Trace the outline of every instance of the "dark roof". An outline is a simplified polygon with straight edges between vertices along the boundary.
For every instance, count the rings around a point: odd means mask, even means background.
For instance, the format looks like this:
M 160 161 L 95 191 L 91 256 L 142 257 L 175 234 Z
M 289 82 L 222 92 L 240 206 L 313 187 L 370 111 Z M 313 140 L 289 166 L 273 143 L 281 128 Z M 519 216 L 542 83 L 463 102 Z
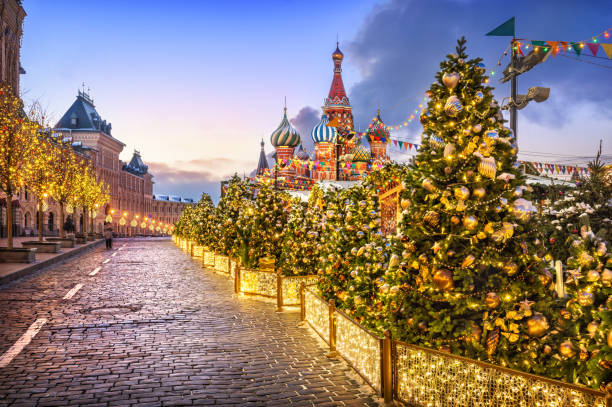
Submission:
M 85 91 L 79 91 L 76 100 L 68 110 L 57 123 L 56 128 L 78 130 L 101 131 L 110 136 L 112 127 L 111 123 L 107 123 L 106 120 L 102 120 L 96 109 L 93 101 Z
M 154 196 L 153 194 L 153 199 L 159 201 L 177 202 L 186 203 L 194 203 L 194 199 L 190 198 L 185 198 L 177 196 L 171 196 L 167 195 L 155 194 Z
M 144 164 L 142 160 L 139 152 L 135 150 L 132 158 L 128 164 L 124 164 L 123 170 L 131 173 L 135 175 L 142 176 L 148 173 L 148 166 Z

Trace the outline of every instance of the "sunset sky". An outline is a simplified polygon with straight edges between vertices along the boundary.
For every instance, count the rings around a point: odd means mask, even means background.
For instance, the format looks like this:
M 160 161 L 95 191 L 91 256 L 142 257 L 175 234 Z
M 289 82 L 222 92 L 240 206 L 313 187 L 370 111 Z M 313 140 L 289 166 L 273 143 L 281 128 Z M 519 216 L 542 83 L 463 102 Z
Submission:
M 446 54 L 453 52 L 457 37 L 466 36 L 469 56 L 482 56 L 488 69 L 498 73 L 492 78 L 498 100 L 509 94 L 509 86 L 496 83 L 508 59 L 504 58 L 502 67 L 495 66 L 509 41 L 504 37 L 487 37 L 483 35 L 512 16 L 516 16 L 518 37 L 539 40 L 581 41 L 612 27 L 612 4 L 608 1 L 485 1 L 457 0 L 453 1 L 363 0 L 309 1 L 72 1 L 24 0 L 25 18 L 21 62 L 27 73 L 21 77 L 22 96 L 27 103 L 38 99 L 57 120 L 73 102 L 83 81 L 102 118 L 113 123 L 113 135 L 127 145 L 121 158 L 128 161 L 134 148 L 140 151 L 156 180 L 155 192 L 198 198 L 203 191 L 218 199 L 220 181 L 235 172 L 249 174 L 256 166 L 262 137 L 270 153 L 269 135 L 280 123 L 285 95 L 289 118 L 293 118 L 307 146 L 311 145 L 310 130 L 328 93 L 333 71 L 331 56 L 338 35 L 344 55 L 343 78 L 358 126 L 366 127 L 379 105 L 386 124 L 402 123 L 420 102 Z M 600 49 L 599 57 L 551 58 L 519 78 L 519 91 L 524 94 L 531 85 L 551 87 L 551 99 L 541 104 L 532 104 L 520 112 L 518 133 L 521 158 L 574 164 L 586 161 L 582 156 L 593 156 L 600 139 L 604 139 L 604 154 L 612 155 L 612 63 Z M 418 140 L 421 129 L 417 120 L 404 135 Z M 408 159 L 406 154 L 393 154 L 396 159 Z

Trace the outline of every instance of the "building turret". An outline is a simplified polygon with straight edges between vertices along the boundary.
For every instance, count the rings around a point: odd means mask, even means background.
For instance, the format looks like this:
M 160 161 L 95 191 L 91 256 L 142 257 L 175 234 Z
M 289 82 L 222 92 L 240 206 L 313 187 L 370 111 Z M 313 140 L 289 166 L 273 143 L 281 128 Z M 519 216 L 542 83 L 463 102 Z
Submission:
M 366 132 L 366 136 L 368 139 L 370 145 L 372 160 L 376 162 L 383 162 L 388 160 L 386 149 L 387 144 L 390 140 L 390 132 L 384 124 L 380 115 L 380 110 L 377 110 L 377 116 L 369 126 L 368 130 Z
M 312 174 L 312 178 L 316 180 L 331 180 L 336 178 L 336 141 L 338 136 L 338 132 L 336 128 L 329 125 L 329 119 L 327 115 L 323 114 L 319 123 L 312 129 L 311 136 L 315 144 L 315 163 L 318 168 L 313 168 Z
M 276 161 L 282 165 L 285 161 L 291 160 L 293 156 L 295 147 L 299 145 L 301 142 L 300 136 L 298 132 L 291 124 L 287 118 L 287 110 L 285 106 L 282 121 L 276 130 L 272 133 L 270 138 L 272 146 L 275 148 L 276 154 Z M 295 172 L 290 167 L 286 166 L 278 172 L 284 175 L 290 175 Z
M 353 120 L 352 109 L 344 87 L 341 73 L 342 69 L 341 67 L 344 56 L 339 47 L 339 43 L 337 43 L 337 48 L 332 54 L 332 58 L 334 65 L 334 74 L 328 97 L 324 102 L 323 110 L 328 116 L 330 120 L 339 123 L 339 128 L 347 130 L 353 130 Z
M 264 148 L 264 142 L 262 138 L 261 143 L 261 149 L 258 164 L 256 171 L 256 175 L 263 175 L 265 171 L 269 169 L 269 168 Z

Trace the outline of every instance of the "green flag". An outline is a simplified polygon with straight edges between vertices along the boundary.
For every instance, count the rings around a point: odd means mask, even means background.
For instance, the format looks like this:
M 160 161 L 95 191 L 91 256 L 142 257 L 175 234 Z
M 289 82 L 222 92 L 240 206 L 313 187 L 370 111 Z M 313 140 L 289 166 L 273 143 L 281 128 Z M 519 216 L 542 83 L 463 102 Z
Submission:
M 513 17 L 508 20 L 491 31 L 485 35 L 487 36 L 510 36 L 515 37 L 515 17 Z

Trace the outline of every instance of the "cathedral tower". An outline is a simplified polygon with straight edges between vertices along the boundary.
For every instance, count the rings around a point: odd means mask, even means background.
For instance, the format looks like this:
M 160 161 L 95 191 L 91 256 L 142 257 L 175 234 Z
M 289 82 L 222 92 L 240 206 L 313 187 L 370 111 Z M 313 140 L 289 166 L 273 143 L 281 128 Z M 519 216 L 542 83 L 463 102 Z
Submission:
M 276 130 L 271 134 L 270 141 L 276 152 L 276 161 L 282 166 L 287 161 L 291 160 L 294 155 L 294 150 L 301 142 L 300 136 L 298 132 L 291 124 L 287 118 L 286 107 L 285 107 L 282 121 Z M 296 172 L 288 166 L 286 166 L 279 171 L 279 174 L 286 175 L 292 175 Z
M 332 123 L 338 123 L 338 128 L 344 130 L 353 131 L 353 120 L 352 109 L 344 87 L 341 73 L 342 69 L 341 67 L 344 56 L 339 47 L 337 42 L 337 48 L 332 54 L 332 58 L 334 65 L 334 74 L 328 97 L 325 99 L 323 109 Z

